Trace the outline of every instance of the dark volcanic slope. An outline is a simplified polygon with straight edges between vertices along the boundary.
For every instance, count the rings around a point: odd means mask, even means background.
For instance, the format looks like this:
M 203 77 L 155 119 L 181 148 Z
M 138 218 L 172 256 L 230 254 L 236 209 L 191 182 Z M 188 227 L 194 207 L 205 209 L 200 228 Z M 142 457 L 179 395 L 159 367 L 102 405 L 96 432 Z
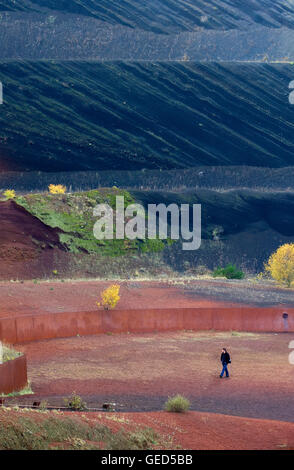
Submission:
M 224 266 L 228 263 L 233 263 L 250 272 L 258 272 L 263 271 L 265 263 L 273 252 L 283 243 L 294 243 L 294 194 L 280 193 L 268 193 L 249 191 L 232 191 L 221 193 L 213 191 L 199 190 L 193 192 L 175 193 L 148 191 L 131 191 L 134 198 L 142 203 L 147 210 L 147 204 L 158 204 L 163 203 L 168 206 L 170 204 L 190 204 L 190 227 L 192 231 L 192 204 L 202 204 L 202 243 L 200 249 L 196 251 L 182 251 L 182 243 L 176 243 L 164 252 L 164 260 L 175 269 L 180 271 L 201 266 L 205 266 L 213 269 L 219 266 Z
M 32 13 L 6 13 L 2 16 L 0 32 L 0 59 L 47 60 L 53 59 L 60 60 L 104 60 L 111 61 L 115 60 L 126 61 L 180 61 L 184 60 L 199 61 L 270 61 L 289 62 L 294 60 L 294 29 L 286 28 L 270 28 L 262 26 L 250 25 L 245 31 L 237 29 L 226 31 L 200 29 L 196 31 L 165 35 L 119 25 L 113 25 L 90 17 L 59 13 L 52 15 L 48 15 Z
M 10 11 L 36 12 L 52 10 L 94 17 L 112 24 L 119 24 L 154 32 L 167 34 L 184 31 L 192 31 L 198 28 L 219 29 L 246 28 L 250 25 L 255 24 L 270 27 L 276 27 L 285 26 L 289 28 L 294 28 L 294 6 L 292 0 L 212 0 L 208 1 L 202 0 L 79 0 L 0 0 L 0 11 Z
M 256 232 L 257 225 L 260 231 L 270 229 L 286 237 L 294 237 L 294 193 L 266 193 L 250 191 L 232 191 L 221 193 L 213 191 L 199 190 L 194 192 L 178 193 L 132 191 L 135 199 L 141 201 L 147 210 L 148 204 L 158 204 L 163 203 L 167 205 L 175 203 L 179 205 L 184 204 L 190 204 L 190 218 L 193 219 L 192 212 L 192 204 L 202 204 L 202 217 L 203 221 L 202 234 L 203 239 L 212 239 L 213 228 L 222 227 L 221 238 L 240 233 L 244 231 L 251 231 Z
M 17 191 L 22 193 L 47 191 L 53 180 L 56 184 L 66 185 L 70 192 L 117 186 L 117 187 L 138 190 L 166 191 L 183 192 L 190 190 L 203 189 L 223 191 L 237 189 L 251 189 L 256 191 L 271 192 L 275 191 L 293 193 L 294 187 L 294 167 L 274 168 L 239 166 L 204 166 L 192 168 L 169 170 L 164 170 L 112 171 L 79 171 L 49 172 L 33 171 L 27 172 L 5 171 L 5 166 L 0 174 L 0 189 L 13 187 Z
M 173 63 L 57 63 L 52 61 L 35 63 L 17 62 L 0 63 L 0 76 L 4 89 L 4 103 L 0 108 L 0 153 L 5 156 L 5 171 L 9 160 L 13 169 L 55 171 L 126 169 L 159 168 L 165 169 L 193 167 L 199 165 L 245 165 L 269 167 L 293 166 L 294 124 L 294 107 L 289 104 L 289 82 L 294 79 L 294 67 L 289 64 L 197 64 L 189 62 Z

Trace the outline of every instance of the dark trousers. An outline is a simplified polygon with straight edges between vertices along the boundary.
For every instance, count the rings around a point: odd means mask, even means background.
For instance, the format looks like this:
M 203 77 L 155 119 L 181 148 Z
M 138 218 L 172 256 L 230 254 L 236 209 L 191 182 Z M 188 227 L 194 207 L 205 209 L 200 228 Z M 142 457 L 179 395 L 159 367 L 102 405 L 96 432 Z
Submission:
M 228 373 L 227 363 L 223 363 L 223 368 L 220 376 L 223 377 L 224 373 L 226 373 L 226 377 L 229 377 L 229 371 Z

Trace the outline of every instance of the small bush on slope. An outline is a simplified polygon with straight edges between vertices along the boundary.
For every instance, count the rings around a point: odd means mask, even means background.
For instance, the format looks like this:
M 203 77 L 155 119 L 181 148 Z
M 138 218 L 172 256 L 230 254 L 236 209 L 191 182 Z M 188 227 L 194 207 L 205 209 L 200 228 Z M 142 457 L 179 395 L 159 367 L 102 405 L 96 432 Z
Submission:
M 240 269 L 240 271 L 235 267 L 237 266 L 229 264 L 224 268 L 217 268 L 213 273 L 213 277 L 224 277 L 228 279 L 242 279 L 246 276 L 245 275 Z
M 184 397 L 180 395 L 176 395 L 175 397 L 170 397 L 166 403 L 165 404 L 164 409 L 169 412 L 173 412 L 182 413 L 188 411 L 190 407 L 190 401 Z

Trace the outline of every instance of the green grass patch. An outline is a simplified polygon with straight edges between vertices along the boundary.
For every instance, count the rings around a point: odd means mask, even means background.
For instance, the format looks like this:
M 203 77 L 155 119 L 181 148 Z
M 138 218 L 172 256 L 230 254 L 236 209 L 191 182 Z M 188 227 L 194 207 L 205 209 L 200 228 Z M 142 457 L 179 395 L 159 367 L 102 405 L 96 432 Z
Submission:
M 94 207 L 100 204 L 109 204 L 114 211 L 116 207 L 116 196 L 124 196 L 125 207 L 136 202 L 133 196 L 127 191 L 114 187 L 62 195 L 53 195 L 48 193 L 36 194 L 31 194 L 24 196 L 20 196 L 15 199 L 16 203 L 23 207 L 30 213 L 48 226 L 52 228 L 58 229 L 59 240 L 65 249 L 73 253 L 86 253 L 93 254 L 98 253 L 107 256 L 116 257 L 131 253 L 138 253 L 159 252 L 172 242 L 170 240 L 164 241 L 158 239 L 152 240 L 130 240 L 126 238 L 119 240 L 98 240 L 94 237 L 93 232 L 94 225 L 97 219 L 93 214 Z

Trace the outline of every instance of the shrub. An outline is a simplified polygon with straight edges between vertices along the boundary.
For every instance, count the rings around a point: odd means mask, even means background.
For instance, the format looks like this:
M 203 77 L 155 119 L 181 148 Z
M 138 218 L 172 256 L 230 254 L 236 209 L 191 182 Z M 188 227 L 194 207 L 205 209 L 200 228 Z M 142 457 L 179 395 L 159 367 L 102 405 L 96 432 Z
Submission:
M 33 395 L 34 393 L 31 387 L 31 384 L 29 380 L 27 384 L 22 390 L 13 392 L 7 394 L 1 393 L 0 396 L 3 397 L 17 397 L 25 395 Z
M 119 285 L 114 284 L 109 287 L 102 292 L 101 297 L 101 302 L 96 302 L 97 306 L 103 306 L 105 310 L 114 309 L 120 299 L 119 293 L 120 289 Z
M 265 270 L 269 272 L 273 278 L 281 284 L 291 287 L 291 285 L 294 281 L 294 243 L 290 244 L 285 244 L 279 247 L 276 252 L 271 255 L 268 262 L 265 266 Z
M 49 192 L 52 194 L 64 194 L 66 191 L 66 187 L 62 185 L 56 185 L 50 184 L 49 187 Z
M 225 268 L 220 268 L 215 269 L 213 273 L 213 277 L 224 277 L 228 279 L 242 279 L 246 276 L 245 275 L 242 271 L 237 269 L 235 265 L 228 264 Z
M 48 406 L 48 401 L 44 399 L 45 400 L 42 400 L 40 404 L 39 409 L 43 411 L 47 410 Z
M 0 357 L 2 351 L 2 358 L 3 362 L 7 362 L 8 361 L 13 360 L 21 356 L 21 353 L 15 350 L 14 348 L 6 346 L 7 345 L 2 345 L 2 348 L 1 345 L 0 343 Z
M 87 409 L 87 404 L 83 401 L 81 397 L 73 392 L 71 396 L 68 398 L 64 398 L 64 402 L 67 407 L 74 410 L 83 410 Z
M 172 397 L 171 396 L 165 404 L 164 409 L 169 412 L 173 412 L 182 413 L 188 411 L 190 407 L 190 401 L 184 397 L 180 395 L 175 395 L 177 396 Z
M 109 449 L 114 450 L 143 450 L 152 449 L 152 446 L 157 443 L 158 436 L 155 431 L 150 428 L 146 428 L 140 429 L 139 428 L 134 431 L 129 433 L 124 430 L 121 430 L 115 433 L 110 440 L 109 445 Z
M 5 190 L 3 194 L 6 198 L 7 200 L 12 199 L 14 199 L 16 196 L 16 194 L 14 190 L 6 189 L 8 190 Z

